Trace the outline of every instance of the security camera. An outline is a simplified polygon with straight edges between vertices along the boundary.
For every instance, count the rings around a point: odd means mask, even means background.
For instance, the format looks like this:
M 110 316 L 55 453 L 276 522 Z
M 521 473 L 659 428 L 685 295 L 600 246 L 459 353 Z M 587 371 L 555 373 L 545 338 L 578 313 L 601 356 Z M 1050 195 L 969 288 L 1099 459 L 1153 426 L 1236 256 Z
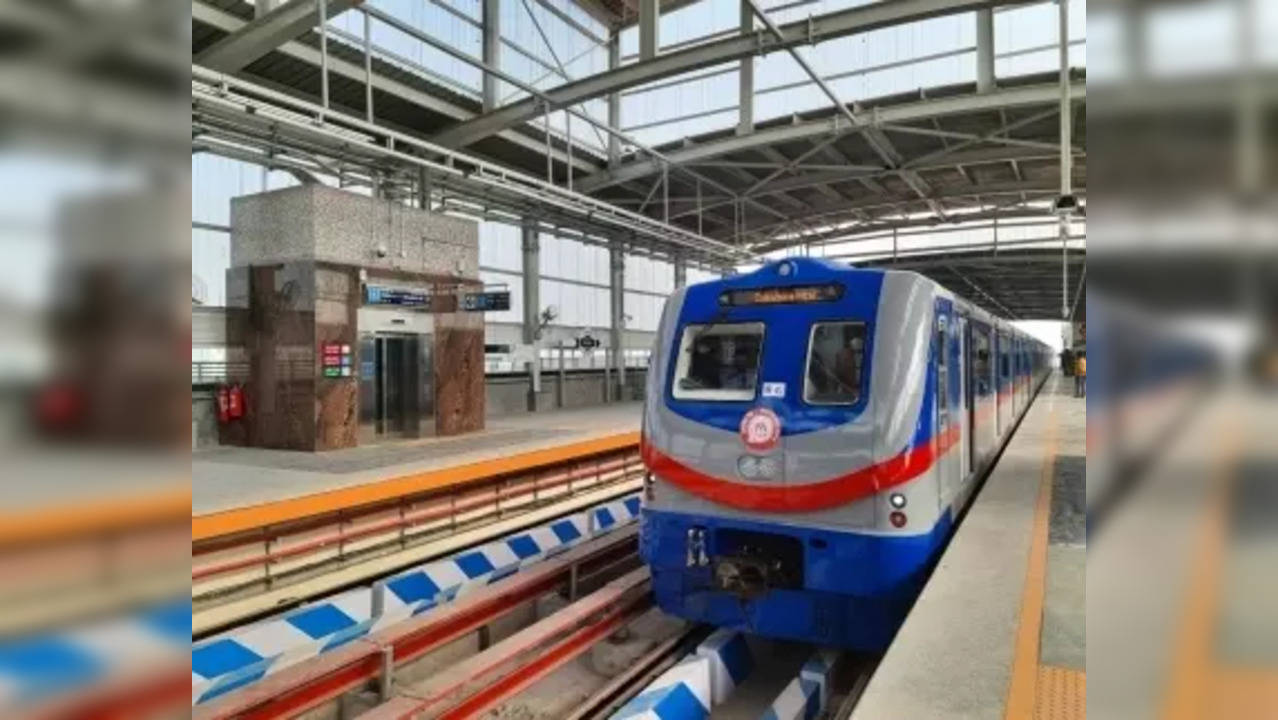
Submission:
M 1053 210 L 1058 215 L 1064 216 L 1069 215 L 1078 210 L 1078 201 L 1076 197 L 1072 195 L 1064 195 L 1057 198 L 1053 204 Z
M 379 258 L 385 258 L 389 254 L 389 250 L 387 246 L 383 243 L 379 243 L 376 248 L 376 253 Z

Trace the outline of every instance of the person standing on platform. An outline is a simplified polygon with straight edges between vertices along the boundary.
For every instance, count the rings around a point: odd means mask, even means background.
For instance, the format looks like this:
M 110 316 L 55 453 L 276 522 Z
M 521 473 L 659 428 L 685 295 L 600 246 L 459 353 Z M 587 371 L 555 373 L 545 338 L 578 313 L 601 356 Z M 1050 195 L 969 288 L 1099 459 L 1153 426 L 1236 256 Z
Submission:
M 1086 356 L 1085 352 L 1079 352 L 1076 357 L 1074 367 L 1075 389 L 1074 396 L 1080 398 L 1085 397 L 1086 391 Z

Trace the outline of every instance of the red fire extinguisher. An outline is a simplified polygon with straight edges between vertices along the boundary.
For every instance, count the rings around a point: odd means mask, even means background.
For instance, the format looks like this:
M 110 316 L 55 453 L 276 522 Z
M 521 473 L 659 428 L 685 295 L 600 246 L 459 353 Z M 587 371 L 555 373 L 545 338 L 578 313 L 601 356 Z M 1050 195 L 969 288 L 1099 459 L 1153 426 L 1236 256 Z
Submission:
M 228 394 L 228 414 L 230 418 L 235 419 L 241 418 L 244 413 L 244 404 L 243 389 L 241 385 L 237 383 L 230 388 Z
M 229 389 L 226 385 L 222 385 L 216 390 L 217 412 L 218 422 L 224 424 L 230 421 L 230 393 Z

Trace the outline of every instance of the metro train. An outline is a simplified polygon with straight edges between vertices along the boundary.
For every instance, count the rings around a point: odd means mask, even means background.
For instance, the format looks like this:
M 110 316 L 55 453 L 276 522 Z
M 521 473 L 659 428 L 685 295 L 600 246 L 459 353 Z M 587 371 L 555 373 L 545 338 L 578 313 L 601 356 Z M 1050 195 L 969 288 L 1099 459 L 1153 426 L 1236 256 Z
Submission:
M 767 264 L 756 271 L 683 288 L 668 298 L 657 333 L 646 388 L 640 448 L 646 467 L 640 546 L 660 609 L 675 616 L 764 635 L 870 652 L 888 646 L 975 489 L 1051 369 L 1051 350 L 1043 344 L 916 272 L 854 268 L 819 259 L 793 258 Z

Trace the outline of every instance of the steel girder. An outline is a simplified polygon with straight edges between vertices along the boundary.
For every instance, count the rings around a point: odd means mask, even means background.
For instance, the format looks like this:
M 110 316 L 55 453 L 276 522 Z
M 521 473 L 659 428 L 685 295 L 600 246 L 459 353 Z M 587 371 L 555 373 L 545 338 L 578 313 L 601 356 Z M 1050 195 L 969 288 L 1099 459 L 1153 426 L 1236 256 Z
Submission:
M 546 91 L 552 111 L 624 89 L 708 67 L 801 45 L 809 45 L 869 30 L 996 6 L 1015 4 L 1015 0 L 885 0 L 875 3 L 787 24 L 778 28 L 780 38 L 763 34 L 735 35 L 703 43 L 600 73 Z M 526 98 L 450 128 L 432 137 L 432 142 L 447 147 L 461 147 L 537 117 L 545 111 L 545 106 L 538 98 Z
M 931 118 L 963 113 L 1038 105 L 1049 105 L 1059 101 L 1060 87 L 1055 83 L 1004 89 L 989 93 L 971 93 L 871 109 L 863 113 L 868 123 L 881 124 L 907 123 Z M 747 135 L 730 135 L 721 139 L 669 151 L 666 156 L 675 164 L 700 162 L 725 155 L 802 140 L 818 139 L 824 136 L 858 132 L 838 115 L 827 118 L 759 129 Z M 575 187 L 584 192 L 594 192 L 616 184 L 642 178 L 661 169 L 660 162 L 648 159 L 641 159 L 579 179 Z M 1071 95 L 1075 103 L 1082 103 L 1086 97 L 1086 84 L 1080 81 L 1072 84 Z
M 281 5 L 261 16 L 256 18 L 204 50 L 192 60 L 196 63 L 221 72 L 237 72 L 286 42 L 295 39 L 319 24 L 318 3 L 305 0 L 292 0 Z M 363 2 L 365 0 L 325 0 L 327 17 L 331 18 Z

